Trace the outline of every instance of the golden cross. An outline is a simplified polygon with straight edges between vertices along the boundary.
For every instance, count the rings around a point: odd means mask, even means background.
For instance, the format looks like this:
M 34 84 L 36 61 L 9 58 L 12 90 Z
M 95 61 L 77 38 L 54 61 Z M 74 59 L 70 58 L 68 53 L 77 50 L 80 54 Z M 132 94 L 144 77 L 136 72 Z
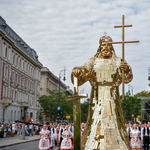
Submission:
M 122 41 L 118 42 L 109 42 L 107 43 L 114 44 L 122 44 L 122 59 L 124 62 L 124 44 L 127 43 L 136 43 L 140 41 L 124 41 L 124 28 L 127 27 L 132 27 L 132 25 L 124 25 L 124 15 L 122 15 L 122 25 L 116 26 L 113 27 L 116 28 L 122 28 Z M 122 98 L 124 101 L 124 71 L 122 71 Z
M 107 32 L 104 32 L 105 37 L 107 34 Z

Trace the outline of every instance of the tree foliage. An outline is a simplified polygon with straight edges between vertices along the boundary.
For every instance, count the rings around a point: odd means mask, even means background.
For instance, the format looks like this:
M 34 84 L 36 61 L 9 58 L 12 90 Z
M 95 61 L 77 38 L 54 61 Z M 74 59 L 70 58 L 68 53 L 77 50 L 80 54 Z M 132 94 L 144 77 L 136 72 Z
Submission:
M 56 120 L 57 116 L 58 98 L 59 100 L 59 91 L 57 90 L 52 90 L 51 92 L 50 90 L 50 95 L 46 96 L 47 95 L 42 95 L 40 96 L 38 102 L 39 100 L 40 106 L 41 104 L 42 112 L 45 114 L 43 115 L 49 116 L 49 114 L 51 119 L 53 115 L 54 116 L 54 120 Z M 61 114 L 60 116 L 62 120 L 63 118 L 63 117 L 67 116 L 71 116 L 72 119 L 73 115 L 73 101 L 66 101 L 65 99 L 67 95 L 66 92 L 60 92 L 60 104 L 61 110 Z
M 146 91 L 141 91 L 143 92 L 140 92 L 136 94 L 132 97 L 129 93 L 126 93 L 125 98 L 125 100 L 122 100 L 121 103 L 122 107 L 125 120 L 131 120 L 132 116 L 132 111 L 135 119 L 138 115 L 141 115 L 141 99 L 138 99 L 138 97 L 150 97 L 150 92 Z M 132 109 L 132 98 L 133 100 L 133 112 Z M 145 108 L 145 103 L 144 106 Z
M 85 99 L 87 100 L 82 103 L 81 104 L 81 122 L 86 122 L 87 120 L 88 112 L 89 104 L 89 100 L 91 99 Z

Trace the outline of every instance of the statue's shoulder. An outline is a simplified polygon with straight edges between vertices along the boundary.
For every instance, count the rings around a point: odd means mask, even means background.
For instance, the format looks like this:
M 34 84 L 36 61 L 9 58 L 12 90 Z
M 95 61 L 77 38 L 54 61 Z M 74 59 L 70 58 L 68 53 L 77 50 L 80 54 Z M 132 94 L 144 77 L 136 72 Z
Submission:
M 95 57 L 91 57 L 93 58 L 88 59 L 86 63 L 93 63 L 94 62 L 96 58 Z

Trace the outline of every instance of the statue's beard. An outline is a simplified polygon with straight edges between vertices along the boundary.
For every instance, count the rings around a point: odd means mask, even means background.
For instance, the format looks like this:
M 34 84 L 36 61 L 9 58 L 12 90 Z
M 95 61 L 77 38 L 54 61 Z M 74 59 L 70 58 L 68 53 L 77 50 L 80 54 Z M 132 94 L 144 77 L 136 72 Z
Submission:
M 104 57 L 111 57 L 112 55 L 111 51 L 109 50 L 105 50 L 101 52 L 101 55 Z

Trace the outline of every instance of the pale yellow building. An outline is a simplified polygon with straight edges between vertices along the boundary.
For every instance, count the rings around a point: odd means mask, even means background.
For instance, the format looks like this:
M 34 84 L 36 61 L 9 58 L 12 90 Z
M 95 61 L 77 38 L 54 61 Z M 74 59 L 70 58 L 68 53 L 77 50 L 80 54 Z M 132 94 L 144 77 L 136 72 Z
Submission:
M 59 90 L 59 78 L 52 73 L 47 67 L 43 67 L 41 70 L 41 82 L 40 91 L 40 95 L 47 95 L 47 96 L 49 95 L 49 91 L 51 91 L 57 89 Z M 64 83 L 60 81 L 60 91 L 62 92 L 66 91 L 67 87 Z

